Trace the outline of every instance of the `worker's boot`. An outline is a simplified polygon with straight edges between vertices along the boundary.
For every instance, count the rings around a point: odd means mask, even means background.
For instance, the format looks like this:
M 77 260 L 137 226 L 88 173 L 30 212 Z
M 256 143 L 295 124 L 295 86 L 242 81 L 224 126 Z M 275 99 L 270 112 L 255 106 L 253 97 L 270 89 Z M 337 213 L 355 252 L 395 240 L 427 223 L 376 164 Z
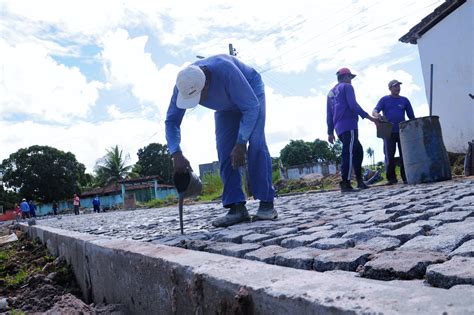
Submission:
M 357 188 L 360 189 L 365 189 L 369 188 L 369 186 L 365 184 L 365 183 L 362 178 L 362 177 L 358 178 L 357 179 Z
M 242 222 L 249 221 L 250 219 L 245 203 L 236 203 L 231 205 L 229 210 L 227 214 L 225 216 L 218 218 L 212 222 L 212 225 L 216 227 L 225 227 L 233 225 Z
M 277 212 L 274 208 L 274 203 L 271 201 L 260 201 L 260 204 L 256 214 L 254 217 L 255 220 L 273 220 L 277 218 L 278 217 L 278 213 Z
M 351 187 L 351 182 L 348 180 L 344 180 L 339 183 L 341 191 L 342 192 L 353 192 L 354 190 L 352 186 Z

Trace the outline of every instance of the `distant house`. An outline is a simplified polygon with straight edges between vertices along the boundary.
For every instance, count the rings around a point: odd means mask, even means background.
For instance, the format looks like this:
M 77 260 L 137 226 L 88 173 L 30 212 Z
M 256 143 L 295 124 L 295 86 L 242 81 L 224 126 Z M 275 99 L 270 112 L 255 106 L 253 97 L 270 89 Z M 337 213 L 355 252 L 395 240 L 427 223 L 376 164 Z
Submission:
M 214 162 L 204 164 L 200 164 L 199 167 L 199 172 L 201 180 L 206 174 L 219 174 L 219 171 L 220 165 L 218 161 L 214 161 Z
M 123 180 L 117 183 L 113 183 L 107 186 L 93 189 L 82 193 L 81 196 L 81 207 L 85 207 L 92 208 L 92 201 L 97 194 L 100 197 L 101 207 L 111 207 L 117 205 L 123 205 L 125 201 L 125 198 L 129 198 L 131 194 L 134 201 L 141 202 L 146 202 L 152 199 L 163 199 L 170 195 L 177 196 L 177 192 L 174 186 L 171 185 L 161 184 L 162 180 L 159 176 L 149 176 L 135 179 Z
M 474 0 L 448 0 L 435 9 L 432 13 L 425 17 L 406 34 L 400 38 L 401 42 L 414 44 L 418 45 L 427 99 L 430 101 L 431 63 L 433 67 L 432 114 L 440 117 L 444 142 L 449 152 L 460 153 L 467 152 L 468 142 L 474 140 Z

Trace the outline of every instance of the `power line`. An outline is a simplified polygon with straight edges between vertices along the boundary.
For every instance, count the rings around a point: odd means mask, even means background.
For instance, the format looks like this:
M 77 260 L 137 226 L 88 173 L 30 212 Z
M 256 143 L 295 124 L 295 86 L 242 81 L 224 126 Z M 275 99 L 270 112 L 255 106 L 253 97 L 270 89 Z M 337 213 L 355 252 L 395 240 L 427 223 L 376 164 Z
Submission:
M 322 52 L 327 49 L 335 47 L 343 43 L 346 43 L 353 40 L 358 38 L 366 34 L 374 31 L 381 28 L 410 16 L 416 14 L 421 11 L 438 3 L 439 2 L 435 2 L 413 13 L 393 20 L 387 23 L 378 26 L 371 29 L 364 33 L 356 35 L 349 39 L 341 41 L 344 38 L 354 33 L 364 29 L 370 25 L 366 24 L 356 29 L 346 33 L 341 37 L 340 36 L 339 41 L 333 41 L 334 45 L 327 46 L 323 49 L 320 49 L 303 55 L 296 58 L 294 58 L 290 61 L 282 63 L 276 65 L 263 70 L 261 73 L 265 73 L 288 64 L 296 60 L 301 60 L 301 59 L 313 56 L 318 53 Z M 331 44 L 331 42 L 328 43 Z
M 270 64 L 272 61 L 281 57 L 298 48 L 306 45 L 313 40 L 323 35 L 327 34 L 327 31 L 334 28 L 347 22 L 346 18 L 331 26 L 324 31 L 321 32 L 313 36 L 308 39 L 303 43 L 297 46 L 295 46 L 280 54 L 274 57 L 269 60 L 264 64 L 260 67 L 265 68 L 265 66 Z M 354 18 L 358 15 L 361 14 L 374 6 L 379 3 L 378 1 L 374 1 L 369 7 L 361 9 L 361 10 L 349 18 L 349 19 Z M 341 13 L 351 7 L 349 6 L 345 6 L 344 10 L 339 10 L 333 12 L 335 13 Z M 326 19 L 321 20 L 323 21 L 327 19 L 332 18 L 332 15 L 328 15 L 327 14 Z

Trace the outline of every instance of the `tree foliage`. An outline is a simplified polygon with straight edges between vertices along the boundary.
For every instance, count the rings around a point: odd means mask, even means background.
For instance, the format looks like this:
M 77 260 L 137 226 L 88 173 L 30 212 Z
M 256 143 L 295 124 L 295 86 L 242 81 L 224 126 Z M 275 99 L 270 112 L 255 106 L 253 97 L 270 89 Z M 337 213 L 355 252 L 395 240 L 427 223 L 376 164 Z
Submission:
M 288 144 L 281 150 L 280 154 L 280 158 L 282 162 L 285 166 L 292 166 L 309 163 L 313 163 L 313 150 L 311 144 L 302 140 L 291 140 L 289 144 Z
M 327 141 L 317 139 L 313 142 L 308 142 L 301 140 L 291 140 L 290 143 L 283 148 L 280 153 L 280 159 L 285 166 L 291 166 L 319 162 L 319 163 L 340 162 L 340 155 L 342 151 L 342 144 L 339 139 L 334 145 L 330 145 Z
M 19 192 L 20 196 L 26 198 L 44 202 L 69 198 L 75 193 L 80 193 L 80 183 L 83 179 L 85 170 L 85 166 L 77 161 L 73 153 L 68 152 L 64 152 L 52 147 L 35 145 L 25 149 L 21 149 L 11 155 L 3 161 L 0 167 L 0 171 L 3 172 L 3 180 L 6 186 Z
M 323 140 L 317 139 L 312 143 L 313 156 L 313 160 L 320 163 L 325 162 L 334 161 L 332 154 L 331 148 L 328 142 Z
M 118 144 L 114 147 L 112 147 L 106 151 L 106 155 L 97 161 L 94 170 L 96 174 L 96 181 L 97 185 L 101 186 L 120 181 L 129 177 L 132 177 L 131 174 L 132 165 L 127 165 L 130 158 L 128 154 L 124 156 L 122 150 L 118 148 Z
M 331 155 L 331 161 L 335 161 L 338 165 L 339 164 L 341 163 L 342 153 L 342 141 L 339 139 L 337 139 L 333 145 L 330 145 Z
M 9 191 L 4 189 L 3 185 L 0 185 L 0 205 L 3 206 L 4 210 L 9 210 L 14 209 L 15 204 L 19 202 L 20 198 L 17 193 L 13 191 Z
M 163 145 L 158 143 L 150 143 L 150 144 L 138 150 L 138 160 L 137 164 L 140 170 L 139 172 L 141 176 L 147 176 L 158 175 L 167 183 L 172 183 L 172 178 L 173 172 L 171 155 L 168 153 L 168 149 L 167 145 Z

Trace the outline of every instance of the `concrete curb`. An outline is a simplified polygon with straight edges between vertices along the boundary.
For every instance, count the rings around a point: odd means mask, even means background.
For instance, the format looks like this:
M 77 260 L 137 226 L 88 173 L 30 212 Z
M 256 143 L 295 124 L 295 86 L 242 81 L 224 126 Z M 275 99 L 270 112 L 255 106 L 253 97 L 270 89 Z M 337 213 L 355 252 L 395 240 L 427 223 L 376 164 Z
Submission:
M 339 272 L 325 273 L 293 269 L 230 257 L 135 241 L 113 239 L 41 226 L 22 226 L 28 229 L 30 237 L 41 239 L 53 255 L 64 257 L 71 264 L 83 293 L 87 301 L 123 304 L 131 314 L 337 314 L 379 313 L 390 314 L 465 314 L 474 312 L 473 300 L 474 286 L 462 286 L 449 290 L 425 287 L 413 282 L 385 282 L 355 277 L 352 273 Z

